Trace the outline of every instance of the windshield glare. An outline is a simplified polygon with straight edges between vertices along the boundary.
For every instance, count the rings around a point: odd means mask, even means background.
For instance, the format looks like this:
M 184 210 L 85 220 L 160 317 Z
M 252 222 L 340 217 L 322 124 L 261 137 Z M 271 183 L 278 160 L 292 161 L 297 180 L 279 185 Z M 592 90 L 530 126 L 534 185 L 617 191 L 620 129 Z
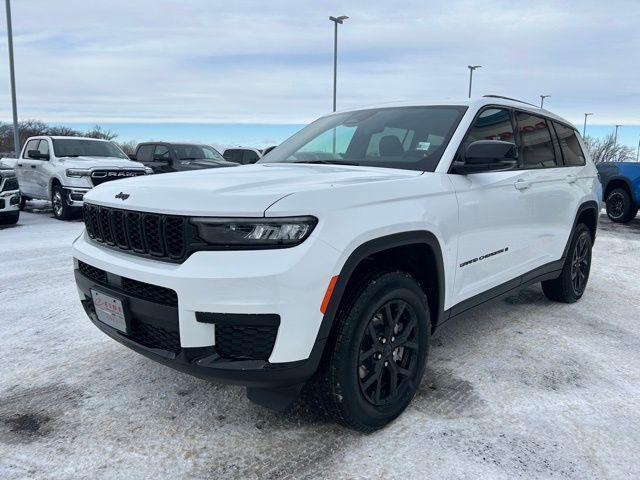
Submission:
M 374 166 L 426 171 L 434 171 L 447 145 L 466 109 L 462 106 L 428 106 L 426 107 L 400 107 L 364 110 L 353 112 L 333 114 L 319 119 L 292 136 L 267 156 L 260 160 L 260 163 L 321 163 Z
M 119 147 L 112 142 L 108 141 L 81 139 L 52 139 L 54 151 L 56 157 L 76 157 L 80 156 L 101 157 L 112 157 L 125 159 L 129 159 Z
M 200 145 L 179 144 L 173 146 L 175 153 L 179 160 L 184 161 L 198 160 L 198 163 L 210 163 L 216 164 L 221 161 L 225 163 L 225 160 L 219 152 L 213 148 L 208 146 Z M 206 161 L 210 159 L 210 162 Z

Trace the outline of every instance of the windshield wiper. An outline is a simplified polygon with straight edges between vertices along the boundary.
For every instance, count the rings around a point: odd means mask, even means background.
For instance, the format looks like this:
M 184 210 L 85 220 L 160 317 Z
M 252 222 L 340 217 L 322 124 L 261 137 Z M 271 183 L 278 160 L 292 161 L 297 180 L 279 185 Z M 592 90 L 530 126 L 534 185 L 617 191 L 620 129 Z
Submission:
M 290 163 L 307 164 L 321 164 L 336 165 L 340 165 L 359 166 L 360 164 L 355 162 L 351 162 L 338 160 L 305 160 L 301 161 L 295 161 Z

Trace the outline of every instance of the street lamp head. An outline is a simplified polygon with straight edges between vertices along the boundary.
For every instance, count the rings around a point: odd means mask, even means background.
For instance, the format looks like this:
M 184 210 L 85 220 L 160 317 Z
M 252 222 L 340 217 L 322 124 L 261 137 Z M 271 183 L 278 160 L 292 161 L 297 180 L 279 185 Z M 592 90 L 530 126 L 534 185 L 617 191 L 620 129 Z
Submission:
M 480 65 L 469 65 L 468 67 L 469 69 L 473 70 L 483 67 Z
M 337 23 L 342 24 L 344 21 L 345 20 L 349 18 L 348 16 L 338 16 L 340 17 L 329 16 L 329 20 Z

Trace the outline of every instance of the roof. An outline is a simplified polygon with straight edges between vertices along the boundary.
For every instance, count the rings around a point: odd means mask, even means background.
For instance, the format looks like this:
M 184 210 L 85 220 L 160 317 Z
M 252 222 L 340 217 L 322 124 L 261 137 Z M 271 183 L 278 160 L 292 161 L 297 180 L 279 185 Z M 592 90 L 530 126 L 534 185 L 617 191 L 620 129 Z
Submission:
M 144 142 L 140 142 L 139 141 L 138 146 L 142 145 L 155 144 L 178 145 L 204 146 L 211 147 L 211 145 L 204 143 L 192 142 L 170 141 L 146 141 Z
M 42 139 L 46 138 L 55 139 L 71 139 L 82 140 L 101 141 L 108 142 L 109 140 L 93 138 L 88 137 L 68 136 L 57 136 L 41 135 L 38 135 L 34 136 L 28 138 L 30 139 Z
M 341 110 L 334 113 L 342 113 L 351 112 L 376 108 L 385 108 L 419 106 L 466 106 L 473 110 L 477 110 L 485 106 L 494 105 L 505 106 L 515 108 L 526 111 L 553 119 L 569 125 L 573 125 L 571 122 L 547 110 L 525 102 L 505 97 L 495 96 L 484 96 L 469 99 L 455 100 L 437 100 L 425 102 L 391 102 L 382 104 L 370 105 L 357 108 Z

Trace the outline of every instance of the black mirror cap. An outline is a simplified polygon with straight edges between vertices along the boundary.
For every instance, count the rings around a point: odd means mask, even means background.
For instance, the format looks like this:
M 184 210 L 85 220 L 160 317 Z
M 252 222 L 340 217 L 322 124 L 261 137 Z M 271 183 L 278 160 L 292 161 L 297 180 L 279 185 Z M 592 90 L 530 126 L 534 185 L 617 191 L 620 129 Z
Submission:
M 136 161 L 137 159 L 137 155 L 134 153 L 130 154 L 128 154 L 129 159 L 133 161 Z
M 478 173 L 482 172 L 511 170 L 517 167 L 517 162 L 518 152 L 517 147 L 514 143 L 497 140 L 478 140 L 467 146 L 465 153 L 464 161 L 458 161 L 453 163 L 453 169 L 456 173 L 463 174 Z
M 465 152 L 465 163 L 470 164 L 480 164 L 495 163 L 496 161 L 511 160 L 517 159 L 517 148 L 514 143 L 498 140 L 478 140 L 468 145 Z
M 42 153 L 38 150 L 28 150 L 28 157 L 34 159 L 49 160 L 51 156 L 47 153 Z

